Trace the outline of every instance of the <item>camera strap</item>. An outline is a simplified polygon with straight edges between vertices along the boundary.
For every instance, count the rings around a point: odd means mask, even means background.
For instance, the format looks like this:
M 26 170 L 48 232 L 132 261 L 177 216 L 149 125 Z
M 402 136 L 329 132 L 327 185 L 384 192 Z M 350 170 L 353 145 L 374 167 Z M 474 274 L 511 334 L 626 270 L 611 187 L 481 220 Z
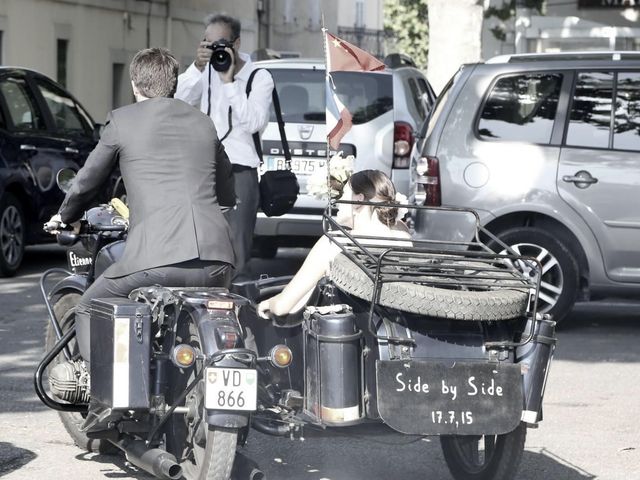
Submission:
M 211 106 L 211 73 L 212 67 L 208 63 L 208 87 L 207 100 L 208 98 L 207 105 L 207 116 L 210 116 Z M 218 140 L 221 142 L 226 139 L 232 130 L 232 108 L 233 107 L 229 106 L 228 113 L 228 130 L 223 137 Z
M 272 92 L 272 102 L 276 117 L 280 134 L 283 151 L 285 159 L 285 163 L 287 170 L 291 170 L 291 155 L 288 142 L 286 135 L 284 121 L 282 115 L 278 94 L 274 82 L 274 86 Z M 256 132 L 252 135 L 255 149 L 260 161 L 260 165 L 264 164 L 263 154 L 260 137 L 258 132 Z M 251 92 L 252 82 L 254 77 L 257 72 L 264 69 L 259 68 L 252 71 L 247 82 L 246 92 L 247 98 Z

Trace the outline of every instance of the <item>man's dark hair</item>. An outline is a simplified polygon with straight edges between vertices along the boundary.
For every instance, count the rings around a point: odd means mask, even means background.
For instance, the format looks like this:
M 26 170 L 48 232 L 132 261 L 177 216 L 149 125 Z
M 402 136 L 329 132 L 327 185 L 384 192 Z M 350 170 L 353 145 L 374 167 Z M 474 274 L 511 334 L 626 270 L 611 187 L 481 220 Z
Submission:
M 163 97 L 173 97 L 176 90 L 179 64 L 175 57 L 165 48 L 148 48 L 140 51 L 135 55 L 130 65 L 130 78 L 138 89 L 140 94 L 148 98 Z
M 240 21 L 228 15 L 224 14 L 212 14 L 207 16 L 205 20 L 205 28 L 212 24 L 220 23 L 226 25 L 231 31 L 232 37 L 234 37 L 229 40 L 234 41 L 240 37 L 241 31 L 241 25 Z

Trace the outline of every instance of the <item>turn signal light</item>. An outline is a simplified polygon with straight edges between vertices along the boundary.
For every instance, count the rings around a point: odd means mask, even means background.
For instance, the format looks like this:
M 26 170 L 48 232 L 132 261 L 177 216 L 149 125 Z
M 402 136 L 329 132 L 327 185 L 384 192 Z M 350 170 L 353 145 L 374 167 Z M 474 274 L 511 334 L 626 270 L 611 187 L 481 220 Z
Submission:
M 190 346 L 185 344 L 181 344 L 174 347 L 171 357 L 172 362 L 178 367 L 182 368 L 186 368 L 192 366 L 195 361 L 196 355 L 195 350 Z
M 286 368 L 291 364 L 292 360 L 292 353 L 290 349 L 285 345 L 277 345 L 272 348 L 269 354 L 269 359 L 273 366 L 280 368 Z

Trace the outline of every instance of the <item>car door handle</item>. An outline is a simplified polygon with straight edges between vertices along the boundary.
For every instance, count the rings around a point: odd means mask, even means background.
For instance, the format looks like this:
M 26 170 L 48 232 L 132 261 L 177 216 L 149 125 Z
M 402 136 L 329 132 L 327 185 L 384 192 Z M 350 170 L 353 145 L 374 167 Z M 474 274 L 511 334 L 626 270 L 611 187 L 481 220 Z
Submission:
M 20 150 L 25 151 L 34 151 L 38 149 L 33 145 L 27 144 L 26 144 L 21 144 L 20 146 Z
M 75 148 L 71 147 L 66 147 L 65 150 L 66 153 L 77 154 L 79 153 L 79 150 Z
M 592 177 L 590 173 L 586 171 L 579 171 L 574 176 L 566 175 L 562 177 L 562 181 L 569 183 L 574 183 L 577 187 L 581 188 L 585 188 L 590 185 L 598 182 L 597 178 Z

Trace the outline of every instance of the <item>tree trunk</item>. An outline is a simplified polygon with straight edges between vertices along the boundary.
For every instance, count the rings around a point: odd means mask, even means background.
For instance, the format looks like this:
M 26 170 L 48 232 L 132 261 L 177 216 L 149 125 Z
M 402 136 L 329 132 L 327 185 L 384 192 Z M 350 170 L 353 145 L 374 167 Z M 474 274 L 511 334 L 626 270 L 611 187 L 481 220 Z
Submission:
M 481 58 L 481 37 L 483 21 L 483 6 L 476 0 L 428 0 L 429 22 L 429 31 L 428 78 L 435 91 L 439 93 L 451 77 L 463 63 L 478 62 Z

